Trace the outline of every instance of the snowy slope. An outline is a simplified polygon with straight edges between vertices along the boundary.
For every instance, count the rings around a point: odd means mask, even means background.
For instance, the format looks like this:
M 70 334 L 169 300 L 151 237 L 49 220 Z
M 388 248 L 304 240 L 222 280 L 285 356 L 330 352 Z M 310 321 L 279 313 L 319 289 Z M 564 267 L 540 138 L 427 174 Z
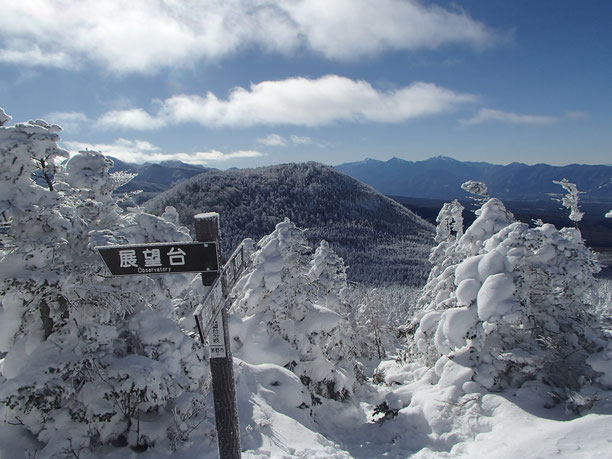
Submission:
M 270 364 L 252 365 L 236 359 L 235 366 L 243 458 L 408 458 L 547 458 L 609 458 L 612 450 L 612 402 L 603 400 L 590 412 L 581 417 L 573 417 L 564 413 L 561 407 L 549 409 L 539 407 L 542 397 L 538 386 L 509 393 L 461 396 L 448 387 L 431 386 L 421 368 L 399 369 L 395 377 L 418 378 L 409 384 L 409 391 L 404 387 L 393 390 L 387 387 L 369 384 L 361 388 L 360 403 L 352 401 L 342 403 L 326 400 L 315 408 L 313 417 L 296 407 L 302 390 L 296 377 L 286 369 Z M 174 453 L 164 452 L 155 448 L 143 453 L 136 453 L 126 448 L 103 452 L 97 457 L 127 457 L 149 459 L 171 457 L 178 459 L 216 457 L 215 440 L 195 433 L 185 448 Z M 18 459 L 26 457 L 24 449 L 34 444 L 18 427 L 0 424 L 0 459 Z M 403 398 L 411 401 L 410 406 L 401 410 L 396 418 L 382 423 L 373 422 L 372 409 L 382 400 L 399 400 Z M 601 393 L 601 397 L 611 397 L 612 393 Z

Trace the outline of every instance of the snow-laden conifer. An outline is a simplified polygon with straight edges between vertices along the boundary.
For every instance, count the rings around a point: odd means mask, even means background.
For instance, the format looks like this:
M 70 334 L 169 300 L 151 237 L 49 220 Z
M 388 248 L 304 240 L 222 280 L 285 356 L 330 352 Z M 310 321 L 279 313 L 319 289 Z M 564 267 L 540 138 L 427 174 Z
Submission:
M 343 259 L 339 256 L 335 252 L 327 241 L 322 240 L 318 245 L 312 258 L 309 263 L 308 277 L 315 287 L 317 298 L 328 308 L 345 316 L 349 313 L 347 306 L 343 299 L 348 288 L 346 269 Z
M 448 229 L 449 206 L 444 207 L 439 218 L 438 245 L 432 252 L 433 269 L 419 302 L 420 312 L 412 324 L 414 339 L 411 348 L 414 355 L 422 356 L 435 370 L 437 375 L 468 391 L 478 388 L 496 390 L 519 385 L 528 380 L 537 379 L 560 391 L 577 390 L 585 384 L 596 381 L 609 386 L 610 369 L 603 370 L 611 361 L 605 350 L 607 344 L 589 310 L 588 293 L 593 284 L 593 274 L 599 269 L 595 256 L 585 245 L 577 229 L 558 229 L 548 223 L 534 228 L 514 220 L 499 200 L 490 197 L 477 212 L 478 217 L 460 238 L 453 236 Z
M 579 206 L 579 196 L 581 193 L 578 189 L 576 184 L 570 182 L 565 178 L 559 181 L 553 179 L 553 183 L 560 185 L 567 192 L 565 196 L 560 200 L 563 206 L 570 211 L 569 219 L 573 221 L 577 225 L 578 222 L 582 220 L 584 213 L 580 211 Z
M 432 265 L 434 271 L 430 272 L 430 277 L 439 275 L 438 271 L 445 269 L 447 264 L 452 262 L 453 260 L 457 261 L 455 257 L 457 242 L 463 235 L 463 212 L 464 208 L 457 199 L 449 203 L 445 203 L 439 213 L 436 220 L 437 223 L 435 241 L 437 244 L 431 251 L 429 259 Z
M 100 260 L 94 248 L 98 245 L 190 240 L 189 235 L 169 221 L 144 213 L 140 208 L 124 213 L 116 204 L 111 193 L 131 177 L 108 173 L 113 162 L 99 152 L 83 152 L 58 165 L 54 159 L 69 156 L 58 144 L 60 127 L 38 120 L 7 127 L 8 117 L 2 116 L 3 124 L 0 128 L 0 202 L 3 219 L 10 224 L 5 254 L 0 261 L 0 352 L 5 353 L 0 369 L 0 417 L 3 421 L 22 425 L 35 435 L 42 446 L 36 457 L 72 455 L 110 443 L 145 448 L 154 444 L 171 446 L 187 437 L 177 423 L 189 424 L 202 408 L 208 374 L 198 345 L 178 324 L 174 309 L 178 304 L 195 303 L 196 298 L 186 275 L 158 277 L 104 278 Z
M 352 394 L 354 382 L 355 355 L 350 328 L 341 297 L 341 290 L 346 287 L 346 275 L 342 261 L 324 241 L 313 256 L 302 231 L 288 220 L 277 225 L 274 231 L 260 241 L 254 254 L 252 269 L 237 286 L 238 298 L 234 306 L 240 317 L 230 328 L 237 344 L 235 348 L 236 356 L 250 363 L 273 363 L 290 369 L 316 394 L 336 399 L 344 399 Z

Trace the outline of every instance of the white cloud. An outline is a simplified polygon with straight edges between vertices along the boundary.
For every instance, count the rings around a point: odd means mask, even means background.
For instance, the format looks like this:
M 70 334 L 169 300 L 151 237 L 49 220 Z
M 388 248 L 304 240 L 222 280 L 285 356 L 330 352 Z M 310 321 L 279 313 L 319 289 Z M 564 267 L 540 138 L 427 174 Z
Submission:
M 159 162 L 169 160 L 179 160 L 187 163 L 204 165 L 218 162 L 222 162 L 233 159 L 265 156 L 265 154 L 254 150 L 240 150 L 226 153 L 215 150 L 204 152 L 197 152 L 189 153 L 185 152 L 171 153 L 162 152 L 160 148 L 147 141 L 137 140 L 130 140 L 121 138 L 110 144 L 93 144 L 75 141 L 63 142 L 64 147 L 73 153 L 84 150 L 89 150 L 100 151 L 106 155 L 111 156 L 130 163 Z
M 63 146 L 70 151 L 74 153 L 85 150 L 99 151 L 109 156 L 113 156 L 122 159 L 131 155 L 138 157 L 160 152 L 160 148 L 147 141 L 139 140 L 132 140 L 120 138 L 111 144 L 106 144 L 102 143 L 94 144 L 76 141 L 66 141 L 62 142 Z
M 283 137 L 278 134 L 269 134 L 265 137 L 256 139 L 258 143 L 268 146 L 287 146 L 289 142 L 295 145 L 302 145 L 314 143 L 310 137 L 304 136 L 290 135 L 288 139 Z
M 459 43 L 483 49 L 502 38 L 483 24 L 474 20 L 463 12 L 451 11 L 438 6 L 426 6 L 421 1 L 377 0 L 310 0 L 308 1 L 288 1 L 283 3 L 285 9 L 298 26 L 307 44 L 312 50 L 332 59 L 351 59 L 362 56 L 373 55 L 388 50 L 407 50 L 434 49 L 450 43 Z
M 547 125 L 555 123 L 558 119 L 555 117 L 543 115 L 520 114 L 484 108 L 482 108 L 475 116 L 469 119 L 465 119 L 461 120 L 462 123 L 468 125 L 476 125 L 491 122 L 499 122 L 509 124 L 536 125 Z
M 66 52 L 62 51 L 58 52 L 48 49 L 41 49 L 39 45 L 35 44 L 26 44 L 18 40 L 11 40 L 0 49 L 0 62 L 15 64 L 28 67 L 44 67 L 69 68 L 73 66 L 73 58 Z M 4 34 L 0 31 L 0 38 Z M 0 24 L 2 24 L 2 19 L 0 19 Z
M 264 145 L 269 146 L 286 146 L 287 144 L 286 140 L 281 136 L 277 134 L 269 134 L 265 137 L 257 139 L 257 142 Z
M 305 49 L 330 59 L 355 59 L 390 50 L 434 49 L 444 45 L 457 43 L 476 48 L 485 47 L 500 40 L 500 35 L 461 11 L 453 11 L 434 5 L 425 5 L 419 0 L 234 0 L 193 0 L 187 1 L 151 0 L 132 0 L 128 2 L 117 0 L 32 0 L 4 2 L 0 19 L 0 61 L 18 64 L 60 67 L 93 63 L 116 73 L 154 72 L 162 68 L 192 65 L 194 61 L 221 58 L 253 46 L 269 52 L 289 54 Z
M 63 129 L 65 131 L 77 132 L 80 128 L 82 124 L 87 122 L 89 120 L 85 114 L 78 112 L 52 112 L 44 116 L 44 119 L 50 123 L 59 124 Z
M 448 112 L 460 105 L 477 101 L 477 97 L 471 94 L 457 93 L 434 84 L 419 82 L 393 91 L 379 91 L 365 81 L 358 81 L 335 75 L 329 75 L 316 79 L 294 78 L 278 81 L 266 81 L 251 85 L 250 89 L 239 87 L 233 89 L 225 101 L 210 92 L 203 97 L 198 95 L 176 95 L 160 103 L 157 113 L 151 115 L 141 109 L 115 111 L 104 114 L 99 121 L 102 126 L 138 129 L 149 129 L 166 125 L 192 122 L 211 127 L 231 126 L 242 127 L 261 125 L 282 125 L 315 126 L 328 125 L 338 121 L 362 122 L 397 123 L 411 119 Z
M 304 136 L 291 135 L 290 138 L 293 144 L 302 145 L 314 143 L 310 137 Z
M 102 128 L 123 127 L 131 129 L 144 130 L 149 130 L 156 129 L 163 126 L 165 124 L 165 120 L 153 117 L 145 111 L 141 109 L 129 109 L 127 110 L 116 110 L 107 112 L 100 117 L 96 124 Z
M 212 150 L 207 152 L 181 153 L 170 154 L 171 158 L 164 156 L 164 159 L 177 159 L 181 161 L 196 164 L 208 164 L 214 162 L 222 162 L 233 159 L 239 159 L 260 157 L 265 155 L 264 153 L 254 150 L 241 150 L 224 153 L 216 150 Z

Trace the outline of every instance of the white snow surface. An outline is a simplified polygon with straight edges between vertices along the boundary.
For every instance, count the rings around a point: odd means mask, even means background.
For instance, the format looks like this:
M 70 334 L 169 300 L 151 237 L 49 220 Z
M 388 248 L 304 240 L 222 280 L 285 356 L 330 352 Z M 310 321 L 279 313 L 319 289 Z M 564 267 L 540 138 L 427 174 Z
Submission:
M 272 363 L 251 364 L 236 358 L 235 369 L 242 453 L 243 458 L 485 458 L 549 457 L 572 458 L 608 458 L 612 447 L 612 402 L 603 400 L 581 417 L 568 416 L 560 406 L 543 409 L 543 388 L 535 386 L 498 394 L 478 393 L 478 385 L 470 380 L 471 370 L 449 361 L 430 370 L 413 363 L 403 366 L 391 359 L 380 364 L 386 371 L 386 385 L 375 385 L 370 382 L 358 387 L 352 399 L 342 402 L 321 398 L 321 405 L 299 408 L 311 404 L 310 395 L 293 372 Z M 216 440 L 196 431 L 178 451 L 171 452 L 161 446 L 138 454 L 126 448 L 101 450 L 96 457 L 154 459 L 171 457 L 176 459 L 217 458 Z M 0 459 L 16 459 L 28 457 L 26 453 L 37 444 L 21 427 L 2 424 L 0 428 Z M 373 409 L 383 401 L 399 411 L 396 418 L 380 423 L 374 422 Z M 601 398 L 612 397 L 611 392 L 599 394 Z M 260 353 L 258 360 L 270 360 Z
M 487 277 L 477 294 L 478 314 L 481 321 L 489 321 L 492 319 L 498 319 L 510 312 L 516 307 L 518 307 L 518 303 L 513 295 L 516 288 L 514 284 L 512 276 L 508 273 L 499 273 Z
M 368 383 L 360 386 L 354 399 L 344 402 L 322 399 L 322 404 L 307 408 L 298 408 L 303 404 L 310 405 L 310 396 L 295 374 L 275 364 L 250 364 L 239 359 L 234 359 L 243 458 L 486 458 L 549 457 L 572 458 L 609 458 L 612 450 L 612 392 L 599 394 L 604 399 L 582 417 L 568 416 L 559 405 L 550 409 L 542 408 L 543 387 L 533 384 L 514 391 L 495 394 L 466 392 L 459 387 L 469 378 L 465 368 L 450 361 L 436 369 L 428 369 L 416 364 L 400 365 L 393 360 L 384 361 L 379 368 L 385 370 L 387 386 Z M 216 457 L 216 441 L 195 431 L 183 448 L 173 453 L 163 448 L 152 448 L 142 453 L 136 453 L 127 448 L 112 448 L 100 451 L 96 457 L 118 457 L 151 459 L 171 457 L 177 459 Z M 29 457 L 27 452 L 36 446 L 35 440 L 19 426 L 0 424 L 0 459 L 17 459 Z M 373 422 L 373 408 L 383 401 L 399 411 L 396 418 L 383 422 Z

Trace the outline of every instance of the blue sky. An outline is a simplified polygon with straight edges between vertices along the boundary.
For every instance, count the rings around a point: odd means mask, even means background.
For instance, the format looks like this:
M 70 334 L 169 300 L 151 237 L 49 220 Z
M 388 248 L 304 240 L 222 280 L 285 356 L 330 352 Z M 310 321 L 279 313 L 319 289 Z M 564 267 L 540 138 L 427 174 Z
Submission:
M 87 147 L 133 162 L 175 159 L 221 168 L 246 167 L 312 160 L 332 164 L 372 158 L 386 160 L 394 156 L 413 161 L 444 154 L 465 161 L 547 163 L 560 165 L 572 163 L 612 164 L 612 2 L 605 0 L 467 0 L 445 1 L 387 0 L 205 0 L 196 1 L 0 0 L 0 104 L 15 122 L 38 118 L 63 125 L 62 145 L 73 152 Z

